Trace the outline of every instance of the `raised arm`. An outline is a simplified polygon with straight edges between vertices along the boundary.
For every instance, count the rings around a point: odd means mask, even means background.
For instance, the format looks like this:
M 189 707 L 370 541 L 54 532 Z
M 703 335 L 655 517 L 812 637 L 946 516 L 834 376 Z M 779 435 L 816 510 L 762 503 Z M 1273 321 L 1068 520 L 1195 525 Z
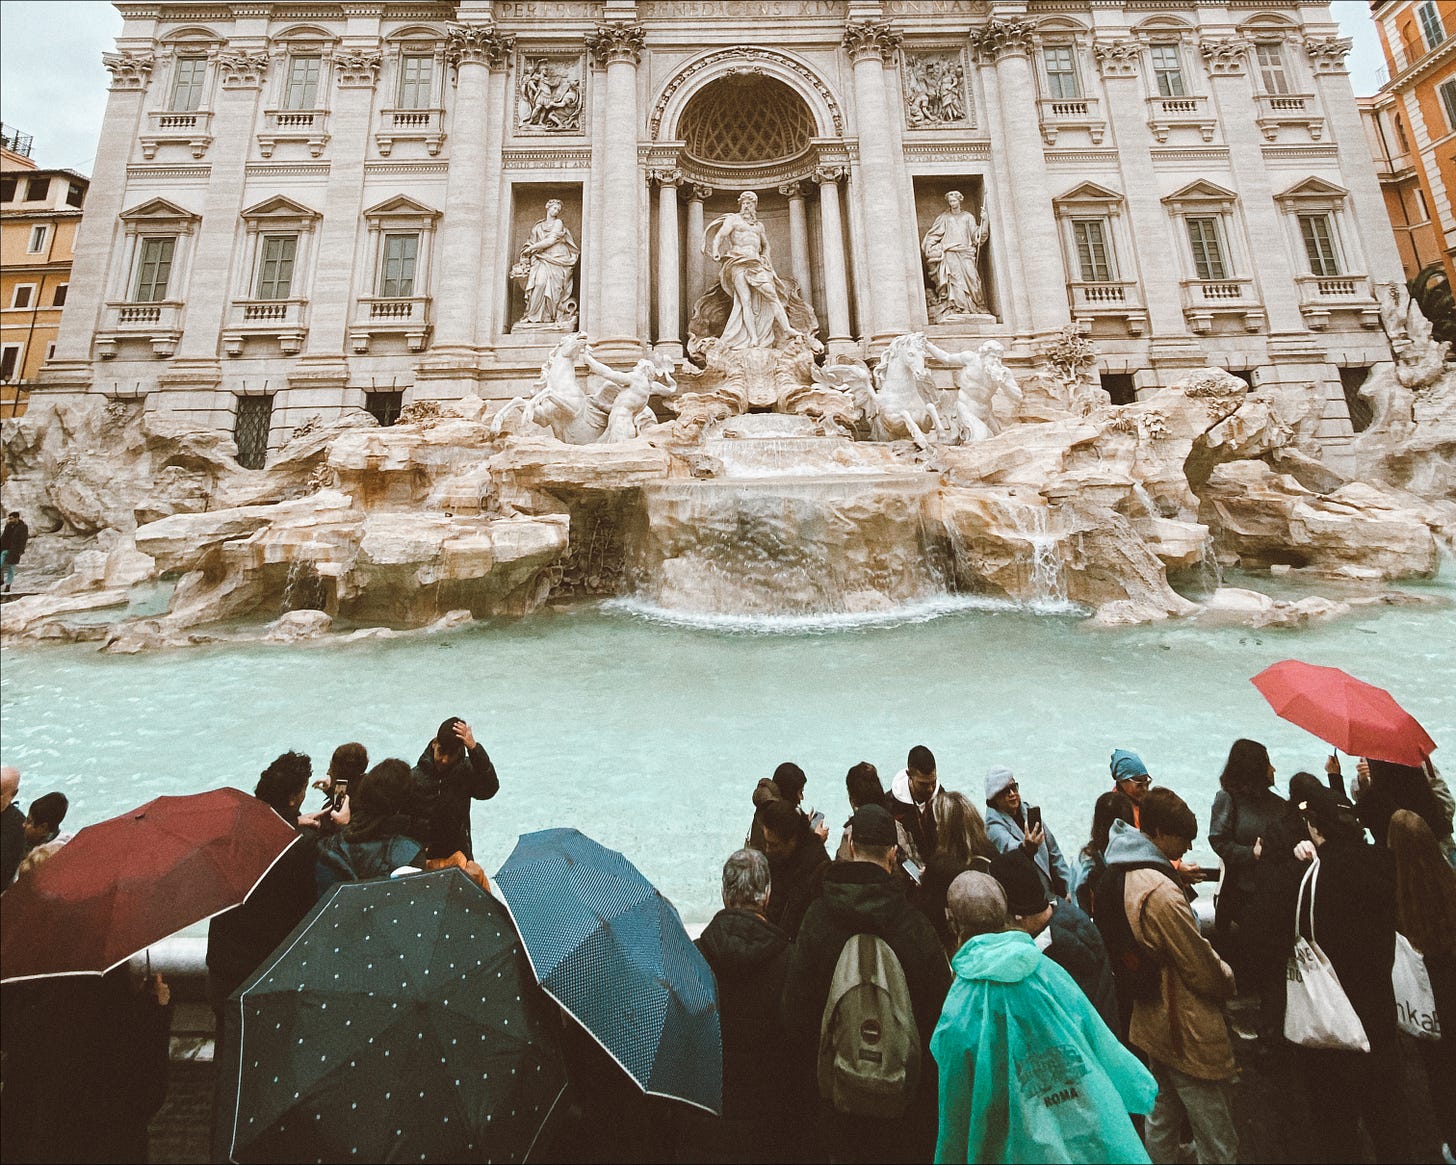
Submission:
M 599 361 L 587 350 L 582 354 L 589 370 L 621 387 L 627 387 L 630 383 L 630 375 L 617 372 Z

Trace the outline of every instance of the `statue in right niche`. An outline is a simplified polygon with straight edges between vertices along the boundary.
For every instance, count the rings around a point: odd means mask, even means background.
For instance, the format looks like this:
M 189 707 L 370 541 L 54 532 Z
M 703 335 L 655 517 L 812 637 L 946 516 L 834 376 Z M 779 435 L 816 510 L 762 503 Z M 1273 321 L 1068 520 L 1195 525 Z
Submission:
M 933 287 L 929 314 L 932 322 L 947 322 L 989 315 L 985 293 L 979 270 L 979 257 L 989 237 L 989 212 L 983 208 L 981 219 L 964 209 L 964 195 L 954 189 L 946 195 L 947 209 L 939 215 L 922 239 L 922 250 Z
M 574 296 L 574 268 L 580 253 L 572 233 L 561 217 L 562 202 L 554 198 L 547 201 L 543 218 L 534 225 L 509 276 L 521 284 L 525 299 L 525 310 L 511 331 L 537 331 L 542 330 L 575 331 L 577 319 L 577 306 Z

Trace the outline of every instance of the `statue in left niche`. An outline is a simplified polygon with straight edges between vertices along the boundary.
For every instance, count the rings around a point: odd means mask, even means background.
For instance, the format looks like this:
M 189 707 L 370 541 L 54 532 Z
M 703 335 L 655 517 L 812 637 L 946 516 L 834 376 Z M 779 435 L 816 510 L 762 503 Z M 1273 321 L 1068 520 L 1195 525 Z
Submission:
M 638 360 L 628 372 L 618 372 L 595 358 L 585 333 L 578 332 L 562 338 L 543 365 L 536 390 L 530 397 L 517 397 L 502 407 L 492 422 L 492 435 L 523 434 L 544 429 L 563 443 L 578 445 L 624 441 L 638 437 L 646 426 L 657 422 L 648 402 L 652 396 L 674 395 L 679 389 L 672 375 L 672 361 L 665 357 Z M 584 362 L 591 373 L 605 382 L 589 394 L 581 385 L 577 371 L 578 364 Z
M 580 251 L 571 231 L 561 217 L 562 201 L 552 198 L 545 203 L 544 217 L 534 224 L 510 273 L 511 278 L 521 284 L 526 300 L 524 312 L 512 327 L 512 332 L 531 331 L 573 331 L 577 323 L 577 305 L 574 295 L 574 272 Z

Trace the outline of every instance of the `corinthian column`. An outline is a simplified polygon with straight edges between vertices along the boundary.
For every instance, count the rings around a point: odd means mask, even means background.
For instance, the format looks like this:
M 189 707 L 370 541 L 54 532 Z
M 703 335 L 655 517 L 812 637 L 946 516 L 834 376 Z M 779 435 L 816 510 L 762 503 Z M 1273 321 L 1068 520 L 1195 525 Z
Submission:
M 434 300 L 437 307 L 435 355 L 457 360 L 468 355 L 475 345 L 491 343 L 488 312 L 481 312 L 482 287 L 494 287 L 494 248 L 485 246 L 486 227 L 498 221 L 500 149 L 490 150 L 490 127 L 500 122 L 499 109 L 504 94 L 492 93 L 493 72 L 502 76 L 515 40 L 486 24 L 452 24 L 447 27 L 447 57 L 456 74 L 455 116 L 450 141 L 450 161 L 440 242 L 441 246 L 440 278 Z M 487 320 L 483 334 L 476 325 L 479 319 Z
M 641 349 L 639 300 L 641 243 L 639 226 L 641 178 L 637 158 L 638 121 L 636 72 L 645 40 L 642 25 L 627 22 L 602 23 L 585 40 L 595 65 L 606 69 L 606 116 L 600 144 L 604 175 L 604 205 L 593 220 L 598 224 L 594 250 L 601 265 L 601 302 L 591 306 L 595 346 L 602 357 L 635 355 Z
M 711 187 L 696 184 L 691 187 L 687 208 L 686 234 L 687 238 L 687 293 L 690 311 L 704 291 L 705 271 L 703 250 L 704 218 L 704 201 L 714 193 Z
M 909 330 L 909 264 L 900 244 L 902 233 L 902 205 L 896 185 L 889 103 L 884 73 L 894 60 L 901 38 L 885 23 L 864 22 L 848 24 L 842 41 L 853 65 L 856 118 L 859 134 L 860 160 L 855 191 L 865 228 L 867 266 L 871 291 L 863 313 L 863 325 L 873 341 L 883 340 Z
M 993 112 L 1000 120 L 1008 167 L 1016 182 L 1014 190 L 995 192 L 1013 203 L 1029 320 L 1017 322 L 1038 332 L 1055 330 L 1070 321 L 1065 277 L 1048 184 L 1041 137 L 1025 128 L 1038 124 L 1037 96 L 1030 63 L 1033 29 L 1030 21 L 994 19 L 971 34 L 971 43 L 981 62 L 994 62 L 999 101 L 993 103 Z
M 824 272 L 824 290 L 830 351 L 842 350 L 852 345 L 849 316 L 843 234 L 839 200 L 838 183 L 845 174 L 844 168 L 839 166 L 822 166 L 814 171 L 813 179 L 820 187 L 820 205 L 821 247 Z
M 677 192 L 683 176 L 679 169 L 671 168 L 651 171 L 649 178 L 658 184 L 657 349 L 675 358 L 682 357 L 683 351 L 680 331 L 679 254 L 679 230 Z
M 788 198 L 791 251 L 791 271 L 799 285 L 800 293 L 806 303 L 811 302 L 811 270 L 809 254 L 807 221 L 803 185 L 800 181 L 778 186 L 778 191 Z

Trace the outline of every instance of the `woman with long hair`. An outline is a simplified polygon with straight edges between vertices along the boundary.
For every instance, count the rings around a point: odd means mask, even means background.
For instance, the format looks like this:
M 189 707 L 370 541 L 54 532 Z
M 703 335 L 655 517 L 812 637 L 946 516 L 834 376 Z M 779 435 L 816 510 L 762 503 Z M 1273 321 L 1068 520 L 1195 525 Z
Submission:
M 963 865 L 961 870 L 976 869 L 986 872 L 997 851 L 988 837 L 984 820 L 972 801 L 962 793 L 946 790 L 943 796 L 935 798 L 933 806 L 936 828 L 937 852 L 946 852 Z
M 1127 794 L 1116 788 L 1100 795 L 1095 802 L 1090 838 L 1079 854 L 1073 873 L 1071 892 L 1082 911 L 1090 916 L 1092 912 L 1092 897 L 1095 886 L 1106 868 L 1105 855 L 1112 823 L 1117 819 L 1136 826 L 1134 802 Z
M 1397 929 L 1423 957 L 1443 1029 L 1441 1039 L 1419 1041 L 1446 1161 L 1451 1161 L 1456 1143 L 1456 1040 L 1456 871 L 1446 861 L 1434 832 L 1421 816 L 1409 810 L 1397 810 L 1391 817 L 1387 840 L 1395 864 Z
M 1271 955 L 1246 924 L 1260 881 L 1255 872 L 1264 851 L 1263 839 L 1275 830 L 1287 810 L 1287 802 L 1272 790 L 1275 771 L 1264 744 L 1240 738 L 1231 747 L 1212 806 L 1209 843 L 1225 867 L 1216 903 L 1215 932 L 1221 952 L 1230 962 L 1242 988 L 1255 988 L 1263 1002 L 1266 995 L 1284 990 L 1284 963 Z M 1276 1036 L 1262 1021 L 1260 1035 L 1270 1039 Z M 1266 1022 L 1272 1013 L 1270 1006 L 1260 1007 Z

